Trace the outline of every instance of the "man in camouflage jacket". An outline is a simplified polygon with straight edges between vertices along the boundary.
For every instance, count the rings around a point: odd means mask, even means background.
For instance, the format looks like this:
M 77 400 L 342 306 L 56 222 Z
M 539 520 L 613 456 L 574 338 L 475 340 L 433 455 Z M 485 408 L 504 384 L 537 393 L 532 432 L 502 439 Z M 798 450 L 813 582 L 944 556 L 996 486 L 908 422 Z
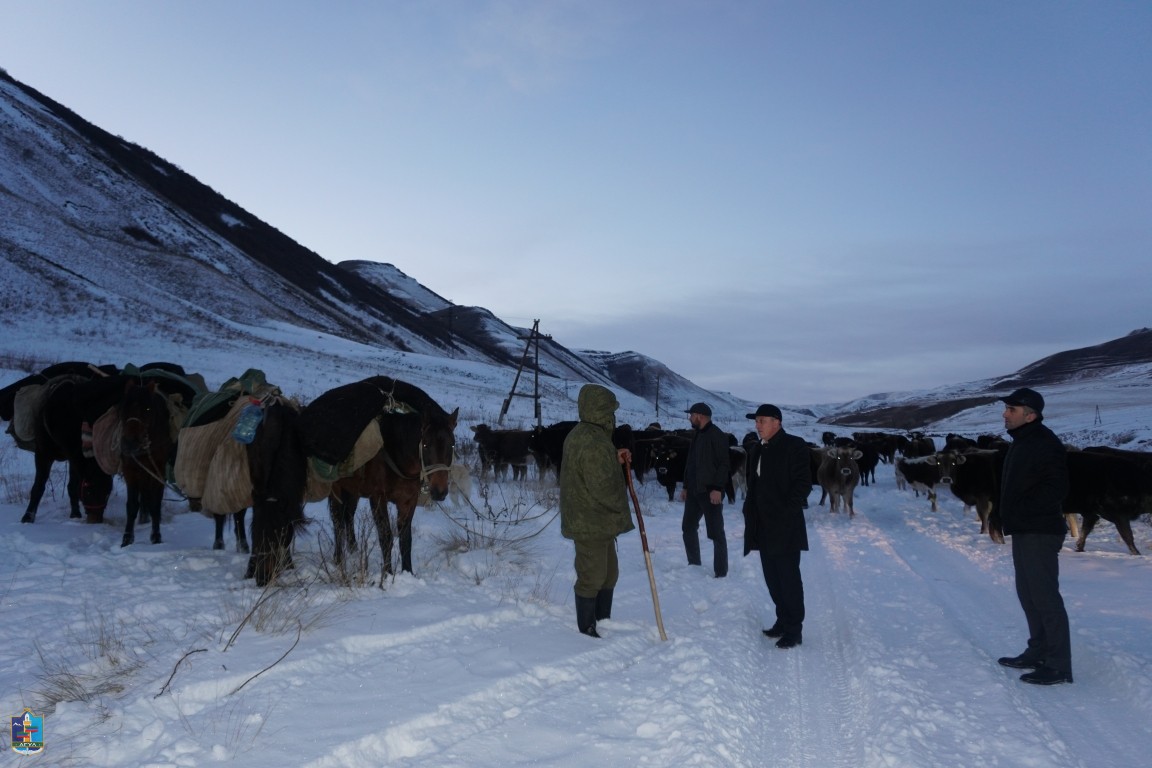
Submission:
M 596 621 L 610 618 L 613 591 L 619 574 L 615 537 L 634 528 L 628 504 L 627 491 L 621 464 L 630 457 L 624 448 L 618 451 L 612 442 L 616 410 L 619 404 L 614 394 L 605 387 L 589 384 L 582 387 L 578 397 L 579 422 L 565 439 L 560 476 L 560 511 L 562 535 L 574 542 L 576 579 L 574 587 L 578 630 L 597 638 Z

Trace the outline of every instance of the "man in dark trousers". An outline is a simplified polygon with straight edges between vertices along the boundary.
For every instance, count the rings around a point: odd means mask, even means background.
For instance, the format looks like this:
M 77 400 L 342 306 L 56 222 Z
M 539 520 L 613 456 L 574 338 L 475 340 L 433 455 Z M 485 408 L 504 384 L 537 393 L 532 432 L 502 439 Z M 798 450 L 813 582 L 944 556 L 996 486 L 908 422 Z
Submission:
M 692 405 L 687 411 L 694 434 L 686 460 L 681 498 L 684 503 L 682 530 L 689 565 L 702 565 L 698 533 L 700 520 L 704 519 L 707 537 L 714 543 L 714 577 L 724 578 L 728 571 L 728 554 L 723 515 L 723 490 L 729 479 L 729 437 L 711 421 L 712 410 L 703 402 Z
M 812 485 L 808 444 L 803 439 L 786 433 L 782 426 L 782 413 L 776 405 L 764 404 L 746 418 L 754 419 L 759 441 L 749 441 L 746 473 L 747 493 L 743 508 L 745 520 L 745 556 L 754 549 L 759 551 L 764 578 L 776 611 L 776 620 L 772 627 L 762 630 L 768 638 L 778 638 L 776 648 L 789 649 L 802 644 L 802 626 L 805 616 L 804 597 L 800 566 L 801 552 L 809 549 L 804 511 Z
M 1054 433 L 1043 422 L 1044 398 L 1032 388 L 1021 388 L 1004 398 L 1004 424 L 1013 441 L 1004 459 L 999 510 L 1004 534 L 1012 537 L 1012 552 L 1017 594 L 1027 622 L 1029 637 L 1026 650 L 1018 656 L 998 658 L 999 664 L 1012 668 L 1033 670 L 1020 677 L 1023 682 L 1042 685 L 1073 683 L 1068 615 L 1060 592 L 1058 556 L 1068 530 L 1061 505 L 1069 490 L 1066 450 Z

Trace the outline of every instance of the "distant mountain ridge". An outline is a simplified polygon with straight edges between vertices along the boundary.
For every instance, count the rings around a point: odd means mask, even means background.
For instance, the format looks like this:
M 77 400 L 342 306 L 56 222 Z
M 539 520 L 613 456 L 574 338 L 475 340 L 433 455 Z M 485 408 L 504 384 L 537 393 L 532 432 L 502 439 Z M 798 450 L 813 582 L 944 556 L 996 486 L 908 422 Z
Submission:
M 1024 386 L 1036 388 L 1105 376 L 1118 369 L 1127 369 L 1152 364 L 1152 329 L 1142 328 L 1112 341 L 1048 356 L 1006 376 L 963 385 L 947 396 L 931 392 L 900 395 L 879 395 L 845 404 L 822 417 L 820 421 L 831 425 L 901 429 L 914 429 L 948 418 L 968 409 L 996 401 L 1000 395 Z
M 1021 369 L 1014 376 L 1003 381 L 1003 386 L 1035 386 L 1087 376 L 1110 367 L 1152 363 L 1152 329 L 1142 328 L 1133 331 L 1121 338 L 1091 346 L 1059 353 L 1044 358 Z

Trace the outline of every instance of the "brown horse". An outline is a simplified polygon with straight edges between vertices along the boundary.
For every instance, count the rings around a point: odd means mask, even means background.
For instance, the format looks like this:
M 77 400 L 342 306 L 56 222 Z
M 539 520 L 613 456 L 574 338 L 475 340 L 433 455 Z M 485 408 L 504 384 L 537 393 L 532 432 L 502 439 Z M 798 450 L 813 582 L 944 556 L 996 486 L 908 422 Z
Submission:
M 160 530 L 162 501 L 166 485 L 166 468 L 175 445 L 171 432 L 171 422 L 167 399 L 158 391 L 155 382 L 141 384 L 137 379 L 129 377 L 118 411 L 121 430 L 120 451 L 120 471 L 126 487 L 126 521 L 121 546 L 126 547 L 135 542 L 134 531 L 138 514 L 151 522 L 151 544 L 162 543 Z
M 412 520 L 421 492 L 426 490 L 433 500 L 440 501 L 447 497 L 450 480 L 449 468 L 453 458 L 458 409 L 449 414 L 422 390 L 408 383 L 381 376 L 364 381 L 389 396 L 384 401 L 388 404 L 376 418 L 384 444 L 379 452 L 352 474 L 334 482 L 328 500 L 333 525 L 335 548 L 334 558 L 338 565 L 343 562 L 345 546 L 355 547 L 354 516 L 360 497 L 369 499 L 382 553 L 382 576 L 392 574 L 393 531 L 388 509 L 389 501 L 396 506 L 401 566 L 403 571 L 412 572 Z

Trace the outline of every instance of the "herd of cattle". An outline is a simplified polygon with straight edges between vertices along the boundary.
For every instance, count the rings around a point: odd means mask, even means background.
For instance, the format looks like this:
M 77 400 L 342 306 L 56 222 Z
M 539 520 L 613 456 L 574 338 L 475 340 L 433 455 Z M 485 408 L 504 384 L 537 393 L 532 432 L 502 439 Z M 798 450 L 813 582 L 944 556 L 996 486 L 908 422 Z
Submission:
M 975 511 L 983 532 L 999 543 L 1004 541 L 998 514 L 1000 476 L 1008 442 L 997 436 L 966 437 L 949 433 L 938 447 L 933 437 L 920 433 L 855 432 L 849 437 L 824 432 L 821 446 L 810 443 L 812 484 L 821 488 L 820 506 L 827 500 L 832 513 L 842 508 L 853 516 L 855 488 L 875 482 L 875 472 L 880 463 L 893 466 L 898 488 L 925 495 L 934 512 L 937 507 L 937 489 L 942 486 Z M 1070 492 L 1063 506 L 1079 552 L 1084 550 L 1086 538 L 1101 518 L 1113 523 L 1132 555 L 1140 553 L 1133 540 L 1131 521 L 1152 511 L 1152 454 L 1105 447 L 1067 448 Z M 528 430 L 494 429 L 484 424 L 471 427 L 480 463 L 480 473 L 519 480 L 527 477 L 529 465 L 535 463 L 542 478 L 554 469 L 558 478 L 564 439 L 577 422 L 567 421 Z M 652 471 L 672 502 L 677 487 L 682 481 L 692 430 L 664 430 L 654 423 L 641 430 L 619 425 L 614 434 L 615 445 L 632 451 L 632 470 L 639 483 Z M 731 504 L 745 484 L 745 444 L 759 438 L 751 431 L 740 441 L 730 434 L 730 480 L 726 494 Z

